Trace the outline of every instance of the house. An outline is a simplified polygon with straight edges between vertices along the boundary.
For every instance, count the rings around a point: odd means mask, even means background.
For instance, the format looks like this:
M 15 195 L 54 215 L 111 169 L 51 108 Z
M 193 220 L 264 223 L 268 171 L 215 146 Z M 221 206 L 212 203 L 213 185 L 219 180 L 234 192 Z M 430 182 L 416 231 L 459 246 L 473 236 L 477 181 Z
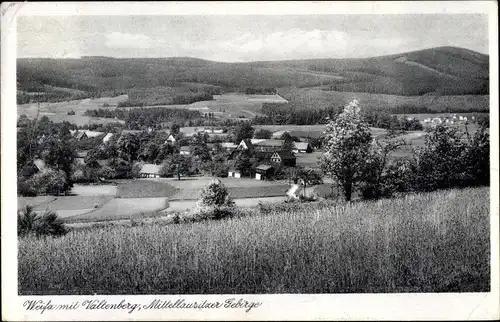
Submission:
M 442 123 L 442 119 L 438 117 L 434 118 L 430 121 L 434 124 L 440 124 Z
M 180 149 L 180 155 L 190 155 L 191 153 L 190 147 L 188 146 L 181 146 Z
M 296 166 L 296 157 L 291 153 L 287 151 L 276 151 L 271 155 L 270 160 L 270 162 L 276 164 L 294 167 Z
M 224 133 L 224 130 L 222 129 L 214 129 L 213 132 L 215 134 L 220 134 Z
M 254 145 L 252 143 L 250 139 L 245 139 L 240 142 L 236 149 L 241 151 L 242 150 L 247 150 L 251 153 L 253 153 L 254 149 Z
M 76 131 L 74 134 L 75 139 L 78 141 L 85 139 L 89 138 L 88 137 L 88 135 L 83 131 Z
M 293 153 L 312 153 L 312 148 L 308 142 L 294 142 L 294 146 L 292 150 Z
M 77 152 L 77 156 L 74 160 L 75 164 L 85 165 L 85 159 L 89 151 L 87 150 L 83 150 L 85 151 L 81 151 Z
M 105 137 L 104 137 L 102 141 L 103 143 L 107 143 L 113 136 L 113 133 L 107 133 Z
M 255 175 L 255 179 L 258 180 L 263 180 L 270 177 L 272 174 L 274 169 L 273 166 L 266 164 L 259 164 L 255 169 L 256 174 Z
M 241 172 L 240 170 L 235 168 L 236 162 L 235 160 L 229 160 L 227 164 L 229 168 L 228 171 L 228 177 L 241 178 Z
M 176 140 L 173 136 L 174 135 L 169 135 L 169 136 L 166 141 L 165 143 L 174 144 L 175 144 Z
M 44 161 L 41 159 L 35 159 L 27 166 L 22 168 L 22 175 L 27 177 L 39 172 L 44 171 L 42 170 L 46 169 L 46 165 Z
M 160 173 L 161 166 L 159 165 L 151 164 L 145 163 L 147 164 L 143 164 L 141 170 L 140 169 L 140 174 L 142 178 L 159 178 L 160 176 L 159 171 Z

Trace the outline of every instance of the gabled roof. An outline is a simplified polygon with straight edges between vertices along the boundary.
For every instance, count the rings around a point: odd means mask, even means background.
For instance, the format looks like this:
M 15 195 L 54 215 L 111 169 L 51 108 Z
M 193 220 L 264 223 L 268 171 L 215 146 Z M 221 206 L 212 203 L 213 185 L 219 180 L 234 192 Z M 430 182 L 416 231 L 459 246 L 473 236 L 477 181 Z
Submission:
M 77 152 L 77 157 L 81 158 L 85 158 L 87 155 L 89 151 L 90 150 L 83 150 L 85 151 L 81 151 Z
M 175 143 L 176 139 L 172 136 L 174 135 L 169 135 L 169 138 L 168 136 L 167 141 L 174 141 Z
M 35 166 L 36 166 L 39 171 L 43 170 L 46 166 L 45 162 L 43 161 L 45 160 L 39 159 L 35 159 L 33 162 Z
M 283 145 L 284 141 L 285 140 L 281 140 L 267 139 L 269 140 L 264 140 L 253 145 L 258 146 L 269 146 L 280 147 Z
M 97 160 L 97 162 L 101 167 L 108 166 L 110 162 L 110 160 L 108 159 L 100 159 L 102 160 Z
M 237 145 L 231 142 L 225 142 L 221 143 L 222 147 L 225 148 L 236 148 L 237 146 Z
M 104 137 L 102 141 L 105 143 L 109 141 L 113 135 L 113 133 L 107 133 L 105 137 Z
M 250 140 L 252 144 L 256 144 L 266 140 L 267 139 L 252 139 Z
M 147 164 L 143 164 L 142 167 L 140 171 L 140 173 L 153 174 L 159 174 L 161 167 L 162 166 L 158 165 L 146 163 Z
M 257 166 L 256 169 L 256 170 L 267 171 L 272 168 L 274 168 L 270 165 L 265 164 L 261 164 Z
M 240 147 L 245 148 L 251 152 L 253 152 L 253 145 L 250 139 L 243 139 L 238 146 L 238 148 Z
M 87 134 L 85 132 L 81 131 L 82 132 L 76 132 L 75 137 L 75 138 L 79 140 L 80 139 L 85 136 L 87 137 Z
M 307 149 L 309 145 L 309 143 L 305 142 L 294 142 L 294 148 L 298 149 L 299 150 L 307 150 Z

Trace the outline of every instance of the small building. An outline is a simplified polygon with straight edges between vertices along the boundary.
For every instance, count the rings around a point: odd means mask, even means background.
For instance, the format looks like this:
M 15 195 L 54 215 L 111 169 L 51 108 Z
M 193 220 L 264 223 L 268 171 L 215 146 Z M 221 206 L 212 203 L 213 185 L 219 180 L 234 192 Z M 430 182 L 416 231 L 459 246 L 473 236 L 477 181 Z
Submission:
M 145 163 L 147 164 L 143 164 L 141 169 L 140 172 L 142 178 L 159 178 L 160 176 L 159 171 L 160 173 L 161 166 L 159 165 L 151 164 Z
M 277 151 L 272 154 L 270 159 L 271 163 L 273 163 L 287 166 L 294 167 L 296 166 L 296 157 L 291 153 L 287 151 Z
M 191 154 L 191 150 L 189 146 L 181 146 L 180 149 L 180 153 L 178 154 L 183 155 L 189 155 Z
M 113 136 L 113 133 L 107 133 L 105 137 L 104 137 L 102 141 L 103 143 L 107 143 Z
M 243 139 L 237 147 L 237 150 L 250 151 L 248 152 L 253 153 L 254 149 L 254 147 L 250 139 L 245 139 L 244 141 Z
M 293 153 L 312 153 L 312 148 L 308 142 L 294 142 L 294 146 L 292 150 Z
M 213 132 L 215 134 L 220 134 L 224 133 L 224 130 L 222 129 L 214 129 Z
M 166 143 L 173 144 L 175 144 L 176 140 L 173 135 L 169 135 L 169 136 L 166 141 Z
M 76 131 L 74 134 L 75 139 L 78 141 L 85 139 L 89 138 L 88 137 L 88 134 L 87 136 L 86 132 L 82 131 Z
M 228 170 L 228 177 L 241 178 L 241 172 L 239 170 L 232 168 Z
M 40 171 L 44 170 L 46 167 L 45 161 L 41 159 L 35 159 L 33 162 L 34 165 L 37 172 Z
M 264 180 L 268 178 L 272 175 L 273 171 L 273 166 L 266 164 L 259 164 L 255 169 L 256 174 L 255 175 L 255 179 L 258 180 Z

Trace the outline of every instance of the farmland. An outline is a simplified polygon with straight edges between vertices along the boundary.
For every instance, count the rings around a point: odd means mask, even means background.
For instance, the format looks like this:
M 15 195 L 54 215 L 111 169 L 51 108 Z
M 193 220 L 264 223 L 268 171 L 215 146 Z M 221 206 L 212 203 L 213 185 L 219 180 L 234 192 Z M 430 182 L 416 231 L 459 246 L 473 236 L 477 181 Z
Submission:
M 281 96 L 289 101 L 297 109 L 322 109 L 334 106 L 343 106 L 354 99 L 358 99 L 361 105 L 371 109 L 384 110 L 390 113 L 405 114 L 416 113 L 411 111 L 416 109 L 424 113 L 450 113 L 479 112 L 483 113 L 489 111 L 489 95 L 431 95 L 409 96 L 383 94 L 377 93 L 355 92 L 326 91 L 320 88 L 281 88 L 277 91 Z
M 39 117 L 46 116 L 53 122 L 60 122 L 67 121 L 82 126 L 91 123 L 99 124 L 114 123 L 114 122 L 125 123 L 121 120 L 102 118 L 93 118 L 83 115 L 87 109 L 107 108 L 102 105 L 108 104 L 110 108 L 116 108 L 118 103 L 127 99 L 127 95 L 120 95 L 122 96 L 110 97 L 106 97 L 94 99 L 88 99 L 51 103 L 40 103 L 40 107 L 39 109 L 36 103 L 21 104 L 17 106 L 17 116 L 24 114 L 29 118 L 33 118 L 39 115 Z M 75 111 L 75 115 L 67 115 L 67 111 Z
M 350 205 L 307 204 L 262 212 L 254 211 L 251 215 L 229 220 L 189 224 L 165 225 L 159 221 L 135 227 L 115 226 L 75 230 L 60 238 L 20 238 L 19 243 L 19 294 L 229 294 L 256 293 L 347 293 L 412 292 L 489 292 L 489 188 L 475 188 L 422 194 L 399 199 L 354 203 Z

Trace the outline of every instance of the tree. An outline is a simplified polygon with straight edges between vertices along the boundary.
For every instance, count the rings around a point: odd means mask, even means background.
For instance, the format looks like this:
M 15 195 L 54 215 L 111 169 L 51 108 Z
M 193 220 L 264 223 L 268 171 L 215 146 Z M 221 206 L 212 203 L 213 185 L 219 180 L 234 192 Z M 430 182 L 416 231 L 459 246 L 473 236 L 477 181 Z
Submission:
M 235 135 L 235 143 L 238 144 L 243 140 L 246 139 L 250 139 L 252 138 L 254 133 L 254 129 L 250 123 L 251 122 L 242 122 L 236 127 L 234 137 Z
M 346 200 L 350 201 L 354 190 L 364 177 L 365 164 L 369 154 L 372 137 L 368 125 L 361 120 L 359 104 L 357 100 L 354 100 L 345 107 L 343 112 L 334 120 L 332 120 L 326 125 L 325 153 L 320 156 L 320 165 L 324 172 L 338 182 L 342 189 Z
M 180 126 L 177 123 L 173 123 L 170 128 L 170 134 L 174 136 L 175 138 L 178 133 L 179 135 L 180 130 Z
M 33 206 L 28 205 L 22 210 L 18 210 L 17 217 L 17 230 L 18 236 L 23 236 L 31 234 L 38 236 L 46 235 L 59 236 L 65 235 L 68 231 L 64 223 L 60 220 L 55 212 L 47 210 L 41 215 L 35 212 Z
M 365 172 L 363 181 L 361 185 L 361 191 L 363 199 L 373 199 L 390 196 L 393 193 L 398 190 L 400 185 L 394 183 L 401 174 L 397 171 L 404 169 L 399 169 L 398 166 L 394 167 L 389 161 L 390 154 L 396 150 L 402 145 L 404 145 L 404 141 L 398 138 L 394 135 L 389 135 L 382 139 L 374 139 L 370 152 L 366 160 L 365 167 Z
M 268 130 L 264 129 L 259 129 L 259 130 L 255 132 L 254 137 L 257 139 L 271 139 L 272 135 L 272 132 Z
M 251 175 L 251 170 L 252 164 L 250 158 L 250 156 L 247 151 L 240 151 L 236 157 L 235 160 L 235 169 L 239 171 L 243 176 L 247 176 Z

